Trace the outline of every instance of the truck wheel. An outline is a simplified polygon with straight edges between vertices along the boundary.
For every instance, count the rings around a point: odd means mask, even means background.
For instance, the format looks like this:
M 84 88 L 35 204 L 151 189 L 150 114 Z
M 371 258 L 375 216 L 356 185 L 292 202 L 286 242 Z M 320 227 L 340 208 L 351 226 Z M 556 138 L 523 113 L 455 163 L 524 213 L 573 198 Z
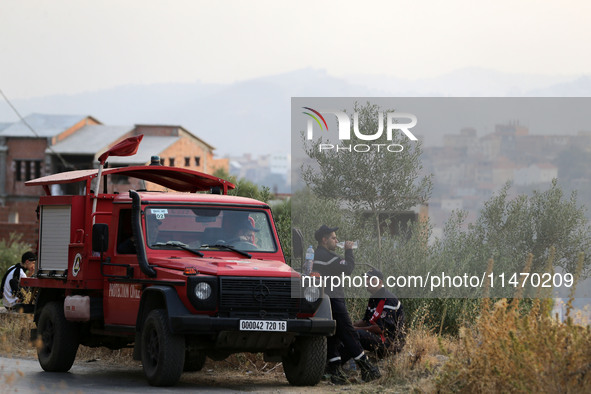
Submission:
M 185 359 L 185 341 L 183 336 L 172 335 L 167 322 L 167 314 L 165 310 L 161 309 L 157 309 L 151 311 L 148 315 L 144 324 L 141 337 L 142 355 L 142 361 L 144 373 L 150 385 L 157 386 L 171 386 L 177 383 L 183 371 L 183 367 Z
M 70 369 L 74 362 L 79 344 L 76 326 L 72 323 L 66 320 L 64 314 L 62 302 L 50 302 L 42 308 L 37 325 L 38 332 L 41 342 L 37 349 L 38 359 L 43 370 L 50 372 L 66 372 Z
M 322 336 L 316 336 L 314 337 L 297 337 L 291 347 L 287 355 L 282 357 L 283 366 L 286 377 L 290 384 L 296 386 L 312 386 L 317 384 L 321 379 L 324 373 L 326 358 L 327 346 L 326 337 Z
M 203 367 L 206 360 L 206 356 L 205 352 L 188 348 L 187 348 L 185 352 L 185 359 L 183 371 L 186 372 L 195 372 L 200 371 Z

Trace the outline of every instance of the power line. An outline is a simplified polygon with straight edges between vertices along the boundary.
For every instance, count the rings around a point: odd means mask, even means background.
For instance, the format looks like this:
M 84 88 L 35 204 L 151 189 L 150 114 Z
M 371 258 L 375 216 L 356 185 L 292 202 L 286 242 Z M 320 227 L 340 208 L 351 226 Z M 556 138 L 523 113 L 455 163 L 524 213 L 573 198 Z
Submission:
M 42 138 L 24 118 L 0 88 L 0 93 L 4 99 L 15 113 L 23 124 L 38 138 Z M 54 150 L 50 144 L 48 144 L 47 149 L 49 149 L 52 153 L 58 157 L 66 169 L 71 168 L 75 167 L 69 163 L 64 159 L 62 155 Z

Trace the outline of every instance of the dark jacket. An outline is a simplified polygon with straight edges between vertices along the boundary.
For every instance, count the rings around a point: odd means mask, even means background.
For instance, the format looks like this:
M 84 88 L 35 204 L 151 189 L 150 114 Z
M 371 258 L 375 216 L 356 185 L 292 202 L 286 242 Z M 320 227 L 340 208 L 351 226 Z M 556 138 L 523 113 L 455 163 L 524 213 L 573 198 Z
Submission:
M 402 306 L 399 300 L 391 293 L 384 288 L 380 288 L 368 301 L 368 305 L 363 319 L 366 323 L 378 325 L 383 330 L 382 342 L 388 344 L 393 342 L 403 340 L 404 336 L 404 314 Z
M 345 298 L 344 290 L 343 286 L 335 287 L 331 292 L 331 276 L 337 276 L 342 283 L 342 275 L 350 275 L 353 271 L 355 267 L 353 252 L 351 249 L 345 249 L 345 257 L 343 258 L 322 246 L 318 246 L 315 251 L 314 260 L 313 271 L 318 272 L 323 277 L 328 277 L 325 288 L 325 293 L 332 298 Z

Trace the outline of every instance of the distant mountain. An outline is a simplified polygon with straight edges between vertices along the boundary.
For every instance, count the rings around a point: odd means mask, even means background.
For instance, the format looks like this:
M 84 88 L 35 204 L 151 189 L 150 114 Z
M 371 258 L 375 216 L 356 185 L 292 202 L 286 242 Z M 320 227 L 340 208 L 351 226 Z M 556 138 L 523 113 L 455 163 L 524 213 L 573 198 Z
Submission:
M 591 97 L 591 76 L 583 76 L 573 80 L 555 84 L 549 87 L 533 89 L 529 92 L 531 96 L 550 97 Z
M 591 79 L 586 76 L 577 78 L 511 74 L 476 68 L 467 68 L 435 78 L 412 80 L 378 76 L 361 75 L 338 78 L 329 75 L 324 70 L 306 69 L 229 84 L 181 83 L 142 85 L 128 85 L 115 88 L 72 95 L 58 95 L 13 101 L 22 115 L 34 113 L 91 115 L 107 125 L 129 125 L 146 123 L 179 124 L 186 128 L 217 148 L 217 155 L 252 153 L 256 155 L 275 152 L 286 153 L 290 152 L 290 97 L 302 97 L 445 96 L 591 96 Z M 0 104 L 0 122 L 17 121 L 16 116 L 6 104 Z
M 573 80 L 573 76 L 552 76 L 529 74 L 506 73 L 475 67 L 471 67 L 458 70 L 436 77 L 411 80 L 374 75 L 353 75 L 346 78 L 350 82 L 381 90 L 386 94 L 404 97 L 504 97 L 536 96 L 539 89 L 552 89 Z M 567 96 L 575 95 L 576 90 L 568 91 L 559 94 Z M 558 94 L 552 94 L 549 90 L 548 94 L 558 97 Z M 587 87 L 587 91 L 591 93 L 591 88 Z
M 13 102 L 24 117 L 29 113 L 72 114 L 91 115 L 106 124 L 125 124 L 146 123 L 152 120 L 167 117 L 157 114 L 165 114 L 179 102 L 209 95 L 225 86 L 196 83 L 190 84 L 164 84 L 142 85 L 127 85 L 98 91 L 67 95 L 56 95 L 27 99 L 17 100 Z M 8 107 L 0 104 L 0 119 L 4 120 L 9 118 L 15 121 L 15 115 Z
M 68 95 L 59 95 L 20 100 L 15 100 L 14 104 L 22 115 L 33 113 L 48 113 L 92 115 L 103 123 L 113 125 L 127 125 L 147 123 L 178 124 L 186 128 L 217 148 L 217 155 L 249 153 L 260 154 L 275 152 L 289 153 L 290 149 L 290 100 L 292 96 L 369 96 L 376 94 L 371 90 L 328 75 L 322 70 L 305 69 L 299 71 L 225 85 L 204 84 L 200 83 L 182 84 L 129 85 L 100 91 Z M 0 104 L 0 121 L 16 121 L 16 117 L 7 105 Z

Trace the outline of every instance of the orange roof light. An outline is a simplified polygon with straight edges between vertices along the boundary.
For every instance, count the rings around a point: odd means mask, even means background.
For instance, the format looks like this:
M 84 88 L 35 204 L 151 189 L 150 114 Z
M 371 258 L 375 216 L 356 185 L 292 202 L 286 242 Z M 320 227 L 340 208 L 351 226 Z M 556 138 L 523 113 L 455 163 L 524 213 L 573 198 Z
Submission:
M 197 269 L 194 267 L 185 267 L 184 271 L 184 275 L 197 275 L 198 273 Z

